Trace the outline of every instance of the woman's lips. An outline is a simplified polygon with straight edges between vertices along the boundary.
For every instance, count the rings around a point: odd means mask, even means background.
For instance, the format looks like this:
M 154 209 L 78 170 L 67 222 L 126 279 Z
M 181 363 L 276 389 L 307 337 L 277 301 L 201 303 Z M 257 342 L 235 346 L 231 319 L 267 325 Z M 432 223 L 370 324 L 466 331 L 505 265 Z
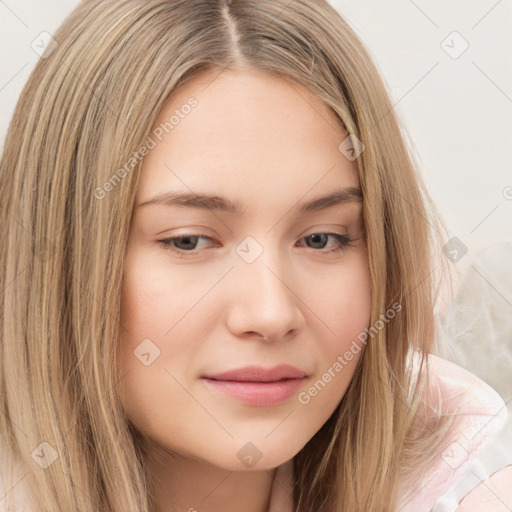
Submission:
M 280 364 L 271 368 L 267 368 L 263 366 L 254 365 L 214 374 L 206 374 L 201 377 L 219 380 L 230 381 L 263 382 L 278 381 L 284 379 L 299 379 L 306 376 L 306 372 L 288 364 Z
M 203 379 L 210 387 L 251 405 L 260 406 L 271 406 L 279 404 L 290 398 L 299 389 L 305 378 L 294 378 L 265 382 L 222 380 L 212 379 L 203 377 Z

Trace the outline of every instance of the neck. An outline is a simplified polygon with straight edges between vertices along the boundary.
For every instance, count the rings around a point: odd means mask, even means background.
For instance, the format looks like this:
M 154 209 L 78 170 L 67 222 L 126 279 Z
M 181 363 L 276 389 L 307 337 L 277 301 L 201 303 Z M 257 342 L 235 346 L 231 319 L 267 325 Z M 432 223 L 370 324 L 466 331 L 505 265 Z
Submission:
M 146 467 L 153 480 L 156 512 L 240 512 L 284 512 L 290 509 L 289 494 L 291 490 L 291 475 L 292 461 L 279 466 L 279 472 L 276 468 L 265 470 L 230 471 L 213 465 L 203 460 L 186 458 L 176 454 L 172 454 L 156 447 L 151 447 L 146 454 Z

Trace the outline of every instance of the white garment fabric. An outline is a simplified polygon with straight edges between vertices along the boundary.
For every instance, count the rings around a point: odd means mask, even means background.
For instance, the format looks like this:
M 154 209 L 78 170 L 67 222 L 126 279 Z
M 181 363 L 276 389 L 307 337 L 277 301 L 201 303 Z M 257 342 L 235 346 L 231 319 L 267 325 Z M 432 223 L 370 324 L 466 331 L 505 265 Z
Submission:
M 444 495 L 438 501 L 431 512 L 470 512 L 510 512 L 512 508 L 512 471 L 510 467 L 512 463 L 512 243 L 497 243 L 486 248 L 471 260 L 451 302 L 444 312 L 438 316 L 438 326 L 440 333 L 439 355 L 457 364 L 476 375 L 498 392 L 504 400 L 509 413 L 507 422 L 486 451 L 476 458 L 470 470 Z M 462 500 L 468 504 L 457 508 Z

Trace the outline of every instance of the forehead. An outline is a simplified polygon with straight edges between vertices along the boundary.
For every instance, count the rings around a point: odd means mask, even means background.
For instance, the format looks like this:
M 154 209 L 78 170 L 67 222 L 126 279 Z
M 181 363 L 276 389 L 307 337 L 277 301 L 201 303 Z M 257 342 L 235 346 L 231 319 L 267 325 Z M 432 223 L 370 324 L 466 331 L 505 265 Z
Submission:
M 156 145 L 144 158 L 137 196 L 139 203 L 151 196 L 173 189 L 190 192 L 207 189 L 219 191 L 230 190 L 238 196 L 271 195 L 281 194 L 295 196 L 313 188 L 358 187 L 357 167 L 339 151 L 338 146 L 347 136 L 334 112 L 308 90 L 292 81 L 264 71 L 251 69 L 244 71 L 221 71 L 203 73 L 183 85 L 167 100 L 154 125 L 153 132 Z

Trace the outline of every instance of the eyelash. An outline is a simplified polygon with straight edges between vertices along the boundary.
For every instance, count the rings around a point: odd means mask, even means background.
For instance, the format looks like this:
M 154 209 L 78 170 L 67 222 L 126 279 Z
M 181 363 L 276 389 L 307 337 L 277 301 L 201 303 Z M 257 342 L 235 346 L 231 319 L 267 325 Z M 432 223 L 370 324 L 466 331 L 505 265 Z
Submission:
M 210 239 L 207 235 L 201 234 L 182 234 L 180 236 L 157 240 L 164 248 L 175 253 L 180 257 L 197 257 L 199 250 L 183 251 L 185 250 L 178 249 L 172 246 L 173 241 L 185 238 L 192 237 Z M 319 232 L 317 233 L 312 233 L 302 238 L 309 238 L 314 235 L 324 234 L 335 238 L 337 245 L 336 249 L 326 250 L 317 250 L 314 252 L 327 253 L 336 253 L 345 250 L 348 246 L 352 246 L 352 242 L 357 240 L 349 237 L 349 236 L 336 233 L 324 232 Z

